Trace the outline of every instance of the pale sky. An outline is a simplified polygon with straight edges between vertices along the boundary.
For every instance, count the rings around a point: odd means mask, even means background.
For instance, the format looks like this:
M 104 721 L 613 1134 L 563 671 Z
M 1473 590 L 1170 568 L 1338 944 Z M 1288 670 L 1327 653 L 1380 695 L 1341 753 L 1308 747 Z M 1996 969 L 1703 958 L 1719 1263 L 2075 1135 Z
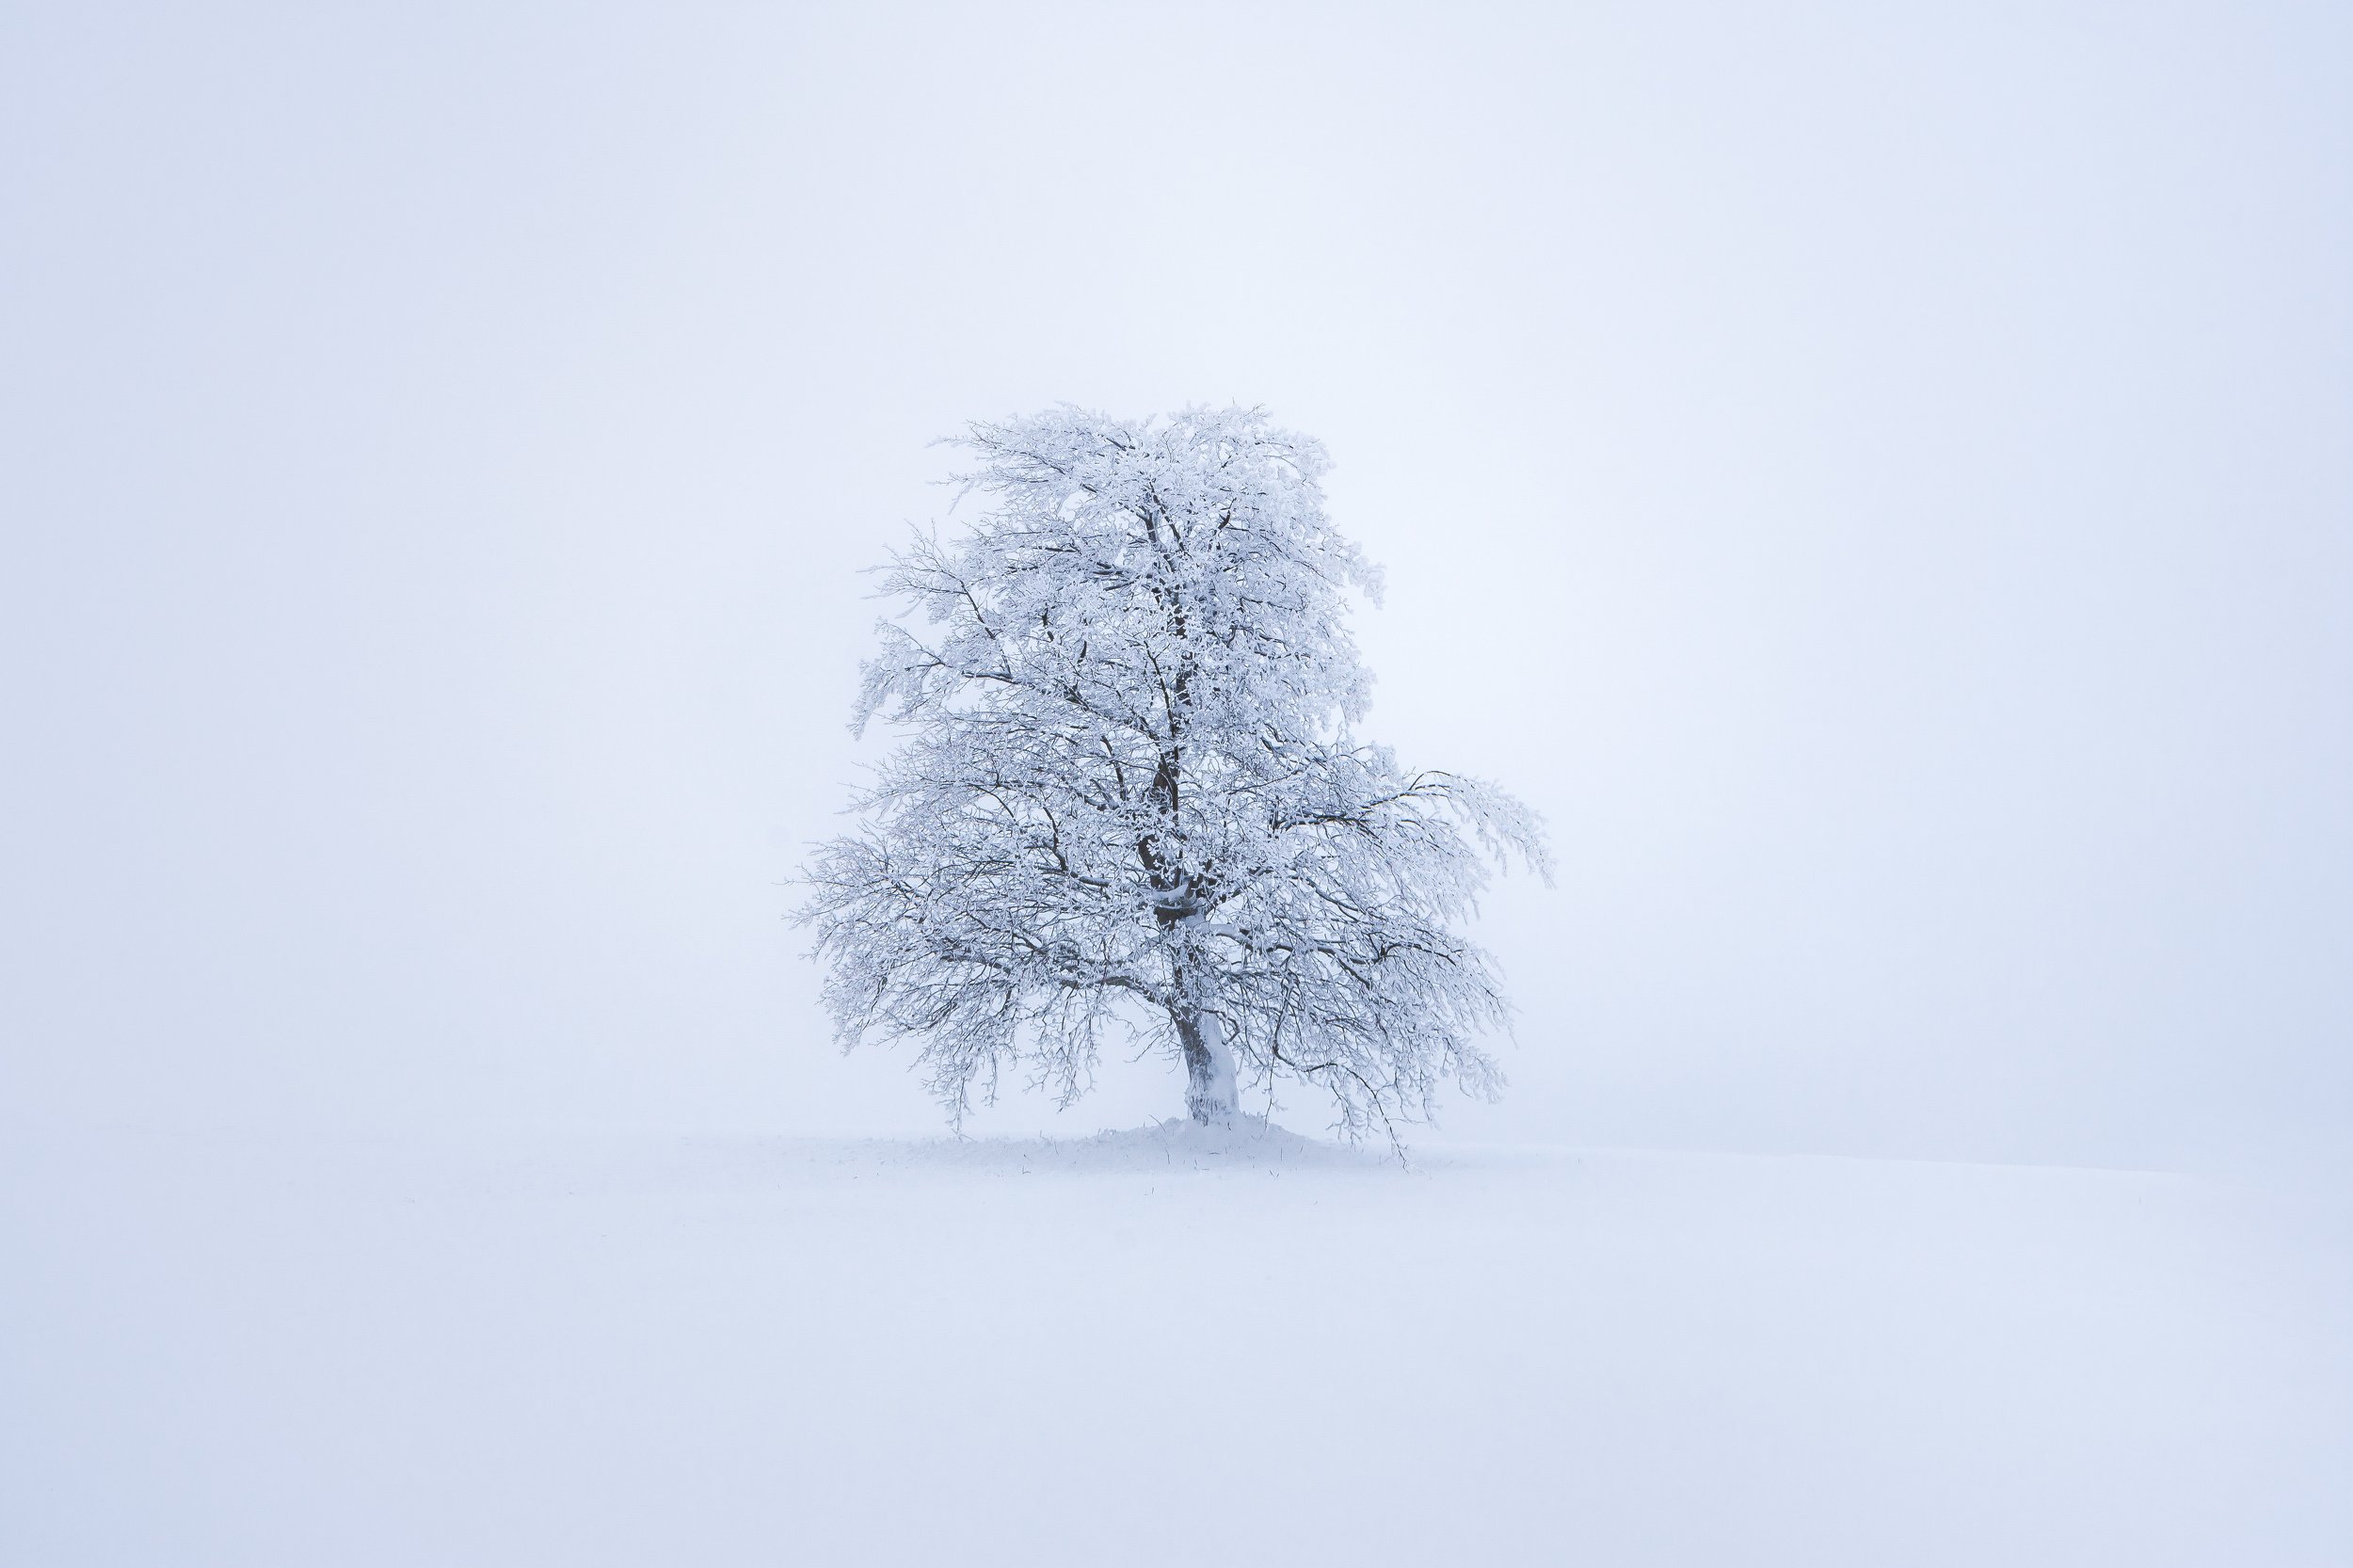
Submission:
M 834 1054 L 781 880 L 842 802 L 861 754 L 843 728 L 874 606 L 857 571 L 947 502 L 935 437 L 1063 399 L 1128 416 L 1196 402 L 1259 402 L 1332 450 L 1334 515 L 1389 572 L 1357 627 L 1380 686 L 1369 728 L 1412 761 L 1496 776 L 1549 817 L 1561 886 L 1505 886 L 1482 922 L 1522 1008 L 1507 1101 L 1451 1112 L 1447 1137 L 2150 1165 L 2311 1160 L 2345 1146 L 2353 1097 L 2353 26 L 2330 5 L 1520 8 L 206 8 L 12 7 L 0 24 L 0 632 L 7 735 L 0 1118 L 268 1127 L 656 1126 L 900 1134 L 938 1126 L 903 1058 Z M 1089 1131 L 1177 1111 L 1177 1073 L 1154 1065 L 1070 1114 L 1011 1107 L 976 1129 Z

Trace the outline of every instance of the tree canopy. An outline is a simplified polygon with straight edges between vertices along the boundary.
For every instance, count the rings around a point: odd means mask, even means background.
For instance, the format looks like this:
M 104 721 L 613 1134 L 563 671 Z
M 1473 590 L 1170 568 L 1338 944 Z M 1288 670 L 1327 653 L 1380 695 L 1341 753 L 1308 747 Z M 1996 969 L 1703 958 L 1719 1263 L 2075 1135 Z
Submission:
M 987 507 L 952 538 L 923 530 L 883 568 L 882 588 L 918 624 L 885 619 L 856 705 L 858 730 L 879 717 L 904 737 L 853 804 L 861 827 L 819 847 L 804 875 L 827 1004 L 842 1045 L 909 1039 L 951 1115 L 997 1094 L 1008 1070 L 1070 1102 L 1087 1090 L 1106 1044 L 1168 1053 L 1186 1066 L 1188 1112 L 1206 1123 L 1233 1117 L 1244 1087 L 1273 1096 L 1287 1080 L 1321 1088 L 1347 1137 L 1430 1115 L 1442 1084 L 1492 1095 L 1501 1077 L 1479 1040 L 1509 1018 L 1492 960 L 1455 932 L 1496 864 L 1511 857 L 1549 877 L 1540 824 L 1515 798 L 1473 777 L 1401 768 L 1388 749 L 1358 737 L 1369 683 L 1344 618 L 1354 591 L 1378 596 L 1379 574 L 1324 515 L 1321 446 L 1241 407 L 1126 422 L 1066 408 L 968 429 L 961 486 Z

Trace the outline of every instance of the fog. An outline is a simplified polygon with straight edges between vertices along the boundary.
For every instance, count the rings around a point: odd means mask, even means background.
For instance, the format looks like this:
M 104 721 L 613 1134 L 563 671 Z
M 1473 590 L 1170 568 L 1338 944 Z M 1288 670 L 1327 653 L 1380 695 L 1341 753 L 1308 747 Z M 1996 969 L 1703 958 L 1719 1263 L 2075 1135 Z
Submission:
M 901 1134 L 939 1125 L 903 1059 L 833 1051 L 784 883 L 872 755 L 844 727 L 875 605 L 858 570 L 949 502 L 938 436 L 1063 399 L 1121 414 L 1241 400 L 1329 445 L 1334 515 L 1389 572 L 1357 628 L 1380 683 L 1369 729 L 1412 760 L 1497 777 L 1546 814 L 1563 870 L 1556 889 L 1504 883 L 1481 920 L 1521 1007 L 1507 1100 L 1450 1108 L 1445 1138 L 2188 1168 L 2337 1160 L 2353 1101 L 2353 183 L 2346 13 L 2327 6 L 1697 8 L 747 8 L 12 9 L 0 42 L 0 475 L 7 738 L 0 1118 L 54 1127 L 710 1128 Z M 1130 1126 L 1178 1108 L 1176 1070 L 1146 1064 L 1072 1113 L 1010 1104 L 975 1129 Z

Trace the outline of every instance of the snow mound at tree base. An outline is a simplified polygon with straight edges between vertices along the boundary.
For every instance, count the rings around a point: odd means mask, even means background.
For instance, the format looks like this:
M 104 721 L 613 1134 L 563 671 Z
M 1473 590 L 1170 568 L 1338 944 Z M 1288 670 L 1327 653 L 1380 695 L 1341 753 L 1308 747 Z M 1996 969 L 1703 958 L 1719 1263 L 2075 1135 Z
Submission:
M 1172 1171 L 1342 1170 L 1397 1170 L 1398 1160 L 1385 1145 L 1350 1145 L 1297 1133 L 1246 1114 L 1224 1126 L 1205 1126 L 1182 1117 L 1085 1138 L 994 1138 L 866 1144 L 862 1150 L 889 1165 L 950 1165 L 1001 1174 L 1086 1173 L 1151 1175 Z
M 1064 1145 L 1078 1165 L 1148 1168 L 1174 1164 L 1206 1168 L 1232 1166 L 1303 1168 L 1366 1168 L 1384 1164 L 1384 1151 L 1369 1146 L 1352 1146 L 1300 1134 L 1246 1114 L 1224 1125 L 1208 1126 L 1186 1119 L 1172 1119 L 1139 1128 L 1112 1131 Z

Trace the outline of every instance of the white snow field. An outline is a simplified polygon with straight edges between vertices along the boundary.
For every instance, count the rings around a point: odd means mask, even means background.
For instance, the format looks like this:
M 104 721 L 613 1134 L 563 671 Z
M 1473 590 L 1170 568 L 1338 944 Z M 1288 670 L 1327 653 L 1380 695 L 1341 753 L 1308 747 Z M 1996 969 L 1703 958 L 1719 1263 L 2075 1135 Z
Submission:
M 2338 1217 L 2251 1190 L 2161 1175 L 1793 1158 L 1431 1147 L 1409 1169 L 1284 1136 L 1211 1136 L 1175 1127 L 1088 1142 L 959 1144 L 624 1139 L 428 1144 L 133 1134 L 8 1142 L 0 1285 L 0 1560 L 18 1568 L 78 1565 L 843 1564 L 2338 1564 L 2353 1561 L 2353 1298 Z

